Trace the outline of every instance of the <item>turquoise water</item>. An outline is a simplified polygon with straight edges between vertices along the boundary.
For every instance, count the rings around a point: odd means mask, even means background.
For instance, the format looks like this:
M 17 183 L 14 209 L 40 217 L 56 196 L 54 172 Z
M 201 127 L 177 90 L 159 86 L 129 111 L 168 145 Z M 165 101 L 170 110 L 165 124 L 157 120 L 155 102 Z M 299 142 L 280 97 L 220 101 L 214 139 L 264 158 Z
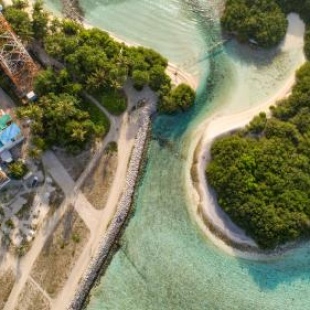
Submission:
M 135 213 L 120 242 L 122 247 L 116 254 L 97 288 L 93 290 L 87 310 L 150 310 L 169 309 L 173 310 L 232 309 L 244 310 L 253 309 L 308 309 L 310 305 L 310 246 L 306 245 L 294 252 L 267 262 L 248 261 L 232 257 L 220 251 L 204 237 L 190 217 L 186 200 L 184 174 L 191 132 L 200 122 L 213 113 L 230 113 L 256 105 L 276 92 L 293 70 L 301 51 L 293 50 L 277 55 L 244 49 L 234 42 L 228 42 L 220 53 L 209 56 L 207 50 L 222 39 L 215 7 L 220 3 L 215 1 L 137 0 L 82 0 L 86 13 L 86 18 L 92 23 L 113 32 L 123 39 L 155 48 L 180 67 L 199 77 L 201 82 L 194 109 L 185 114 L 172 117 L 160 117 L 156 119 L 153 130 L 153 139 L 150 144 L 146 171 L 136 193 Z M 160 146 L 158 142 L 157 137 L 163 137 L 170 142 Z

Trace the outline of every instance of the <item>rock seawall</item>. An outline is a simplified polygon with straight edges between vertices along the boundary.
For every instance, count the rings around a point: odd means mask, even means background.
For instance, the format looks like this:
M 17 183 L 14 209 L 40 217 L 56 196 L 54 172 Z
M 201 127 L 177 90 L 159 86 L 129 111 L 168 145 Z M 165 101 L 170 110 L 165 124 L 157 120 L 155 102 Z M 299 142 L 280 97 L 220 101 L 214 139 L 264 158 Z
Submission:
M 139 176 L 139 171 L 144 150 L 148 135 L 148 131 L 150 123 L 150 117 L 152 110 L 152 106 L 145 106 L 141 113 L 141 125 L 136 136 L 135 143 L 129 164 L 126 179 L 126 186 L 118 204 L 117 210 L 106 233 L 103 237 L 98 247 L 97 253 L 94 255 L 88 268 L 80 282 L 79 286 L 76 292 L 73 300 L 67 310 L 78 310 L 82 309 L 83 305 L 86 300 L 88 295 L 96 280 L 104 263 L 108 257 L 109 253 L 115 242 L 122 227 L 126 220 L 131 208 L 133 196 L 135 189 L 136 182 Z

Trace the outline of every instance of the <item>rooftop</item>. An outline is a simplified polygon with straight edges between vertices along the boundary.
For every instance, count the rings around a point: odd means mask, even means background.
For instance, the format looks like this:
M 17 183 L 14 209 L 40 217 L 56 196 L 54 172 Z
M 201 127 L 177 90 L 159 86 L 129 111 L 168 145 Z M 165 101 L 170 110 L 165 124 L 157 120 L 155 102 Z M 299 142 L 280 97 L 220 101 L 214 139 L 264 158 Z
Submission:
M 8 123 L 12 120 L 11 116 L 8 114 L 4 114 L 4 115 L 0 117 L 0 131 L 6 128 L 7 126 L 8 128 Z
M 9 143 L 14 142 L 17 137 L 21 134 L 21 131 L 19 127 L 14 123 L 13 123 L 0 132 L 0 144 L 4 145 L 4 146 Z

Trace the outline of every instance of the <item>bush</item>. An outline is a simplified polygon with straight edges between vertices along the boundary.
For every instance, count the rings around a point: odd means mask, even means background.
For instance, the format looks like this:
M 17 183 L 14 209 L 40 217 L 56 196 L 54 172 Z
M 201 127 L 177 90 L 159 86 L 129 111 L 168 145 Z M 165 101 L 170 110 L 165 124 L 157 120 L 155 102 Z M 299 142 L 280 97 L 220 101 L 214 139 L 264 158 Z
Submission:
M 132 75 L 133 80 L 134 84 L 134 87 L 138 90 L 142 90 L 145 85 L 148 85 L 149 81 L 149 73 L 146 71 L 135 70 Z
M 113 141 L 111 142 L 107 145 L 105 152 L 107 153 L 111 153 L 119 151 L 118 150 L 117 142 Z
M 122 92 L 115 90 L 106 89 L 102 90 L 93 96 L 112 114 L 115 115 L 120 115 L 126 110 L 127 106 L 127 100 L 125 96 Z
M 181 111 L 185 111 L 193 105 L 195 97 L 195 93 L 193 89 L 189 86 L 185 84 L 181 84 L 174 88 L 171 92 L 171 93 L 162 97 L 159 107 L 160 112 L 171 113 Z
M 9 167 L 9 175 L 14 179 L 21 179 L 27 174 L 28 170 L 27 166 L 21 161 L 17 161 L 15 162 L 10 164 Z

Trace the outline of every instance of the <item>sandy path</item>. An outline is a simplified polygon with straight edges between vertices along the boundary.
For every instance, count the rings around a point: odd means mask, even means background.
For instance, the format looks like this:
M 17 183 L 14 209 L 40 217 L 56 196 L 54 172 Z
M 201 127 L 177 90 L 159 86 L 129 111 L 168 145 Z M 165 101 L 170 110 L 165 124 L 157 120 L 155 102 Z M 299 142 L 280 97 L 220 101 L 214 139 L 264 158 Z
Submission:
M 186 175 L 186 182 L 188 193 L 188 197 L 192 206 L 192 215 L 205 234 L 220 248 L 230 254 L 241 257 L 257 259 L 261 258 L 265 259 L 267 255 L 259 255 L 237 250 L 227 244 L 208 229 L 199 213 L 199 206 L 204 215 L 221 234 L 235 243 L 246 245 L 255 245 L 254 241 L 245 235 L 243 231 L 233 223 L 217 204 L 216 200 L 209 189 L 205 177 L 205 167 L 207 162 L 210 158 L 210 146 L 215 138 L 225 133 L 238 128 L 244 127 L 256 115 L 263 111 L 269 113 L 269 108 L 278 100 L 287 96 L 290 92 L 295 80 L 295 73 L 289 77 L 282 89 L 271 98 L 256 107 L 250 109 L 236 114 L 225 116 L 215 115 L 203 122 L 192 135 L 194 140 L 190 148 L 190 154 L 189 165 Z M 291 47 L 303 47 L 303 38 L 305 30 L 305 25 L 296 14 L 288 14 L 289 26 L 287 35 L 281 49 L 288 49 Z M 196 165 L 199 183 L 196 189 L 192 182 L 190 172 L 190 166 L 195 163 Z M 306 60 L 302 58 L 300 65 Z
M 79 258 L 72 271 L 63 289 L 54 302 L 52 309 L 59 310 L 66 309 L 67 307 L 73 299 L 77 287 L 80 279 L 84 272 L 87 268 L 93 255 L 96 253 L 97 247 L 106 232 L 111 220 L 115 213 L 118 202 L 125 186 L 128 164 L 134 144 L 134 140 L 137 128 L 136 124 L 131 124 L 128 112 L 126 112 L 122 117 L 122 124 L 119 135 L 118 142 L 118 154 L 122 154 L 118 158 L 118 164 L 114 179 L 111 187 L 110 192 L 105 208 L 102 210 L 98 211 L 98 224 L 93 227 L 90 239 Z M 127 90 L 127 94 L 129 98 L 128 111 L 140 98 L 147 98 L 151 101 L 157 100 L 155 94 L 147 89 L 145 89 L 139 93 L 131 89 L 131 91 Z
M 118 166 L 105 209 L 101 211 L 96 210 L 90 206 L 79 191 L 79 187 L 82 183 L 82 179 L 86 176 L 91 169 L 86 168 L 85 172 L 75 184 L 68 179 L 66 175 L 59 170 L 59 177 L 62 181 L 63 188 L 67 195 L 66 200 L 61 207 L 47 223 L 46 227 L 38 232 L 31 249 L 20 263 L 18 267 L 20 272 L 20 276 L 13 289 L 4 310 L 14 309 L 19 295 L 23 288 L 31 272 L 32 267 L 36 259 L 41 251 L 46 239 L 53 230 L 66 210 L 68 204 L 74 202 L 76 209 L 87 225 L 90 229 L 90 237 L 86 245 L 76 263 L 63 289 L 55 300 L 51 300 L 52 305 L 52 309 L 66 309 L 74 296 L 75 290 L 78 286 L 79 281 L 87 267 L 99 244 L 115 212 L 119 198 L 122 193 L 125 183 L 128 163 L 132 149 L 137 129 L 137 125 L 131 124 L 130 117 L 127 111 L 122 117 L 116 119 L 110 115 L 111 127 L 109 132 L 103 144 L 105 144 L 112 140 L 117 140 L 118 144 L 118 151 L 122 156 L 118 156 Z M 198 80 L 169 63 L 167 72 L 171 77 L 174 84 L 186 83 L 196 89 L 198 85 Z M 132 91 L 128 111 L 140 99 L 147 98 L 151 101 L 157 101 L 156 95 L 148 89 L 144 89 L 146 90 L 139 93 Z M 11 0 L 6 0 L 5 3 L 10 4 Z M 59 166 L 54 163 L 53 169 Z M 95 157 L 90 164 L 95 163 Z M 50 165 L 53 166 L 51 159 Z M 30 5 L 34 2 L 30 1 Z

